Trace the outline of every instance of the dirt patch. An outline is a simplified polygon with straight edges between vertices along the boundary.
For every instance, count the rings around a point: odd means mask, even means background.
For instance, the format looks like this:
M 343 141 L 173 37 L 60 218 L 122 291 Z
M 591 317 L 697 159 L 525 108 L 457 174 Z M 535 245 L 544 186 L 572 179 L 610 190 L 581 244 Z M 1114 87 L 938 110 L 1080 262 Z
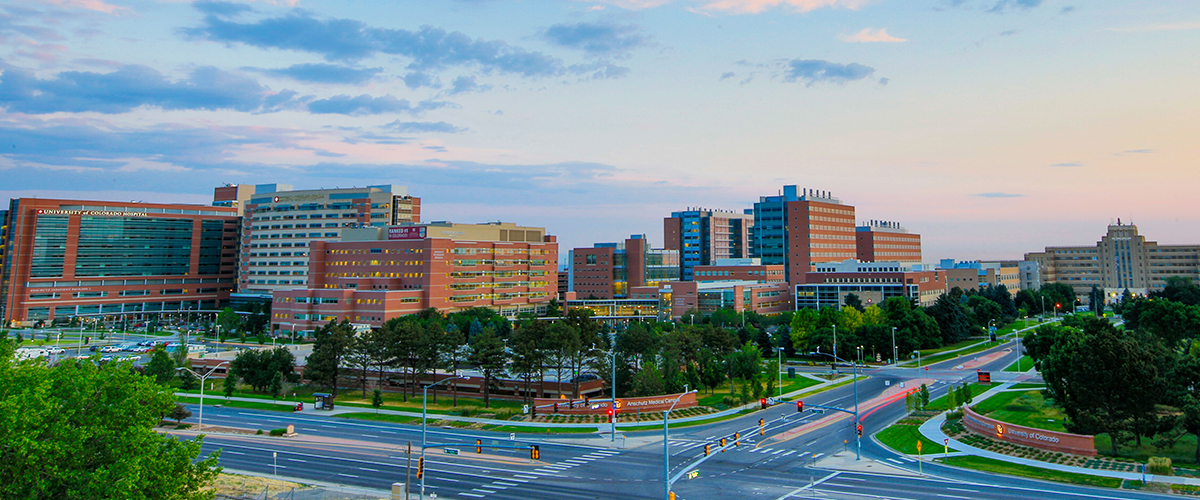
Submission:
M 214 493 L 216 500 L 388 500 L 384 496 L 341 491 L 335 487 L 319 487 L 302 483 L 266 477 L 231 474 L 221 474 L 209 489 Z

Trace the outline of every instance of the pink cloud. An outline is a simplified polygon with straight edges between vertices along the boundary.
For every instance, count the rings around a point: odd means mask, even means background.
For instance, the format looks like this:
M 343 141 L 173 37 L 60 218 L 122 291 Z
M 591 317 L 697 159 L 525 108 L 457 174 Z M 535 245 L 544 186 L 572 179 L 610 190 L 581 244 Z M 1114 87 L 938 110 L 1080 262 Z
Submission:
M 705 4 L 703 8 L 707 10 L 714 10 L 735 13 L 748 13 L 755 14 L 779 7 L 783 7 L 800 12 L 807 12 L 822 8 L 839 8 L 856 9 L 867 3 L 867 0 L 717 0 Z
M 909 41 L 907 39 L 899 38 L 888 34 L 886 28 L 882 28 L 875 30 L 868 28 L 860 31 L 852 35 L 839 35 L 840 39 L 847 42 L 864 43 L 873 43 L 877 42 L 888 43 L 896 43 Z
M 118 6 L 106 3 L 100 0 L 45 0 L 47 3 L 61 7 L 68 8 L 77 8 L 95 11 L 113 15 L 120 15 L 134 12 L 130 8 Z

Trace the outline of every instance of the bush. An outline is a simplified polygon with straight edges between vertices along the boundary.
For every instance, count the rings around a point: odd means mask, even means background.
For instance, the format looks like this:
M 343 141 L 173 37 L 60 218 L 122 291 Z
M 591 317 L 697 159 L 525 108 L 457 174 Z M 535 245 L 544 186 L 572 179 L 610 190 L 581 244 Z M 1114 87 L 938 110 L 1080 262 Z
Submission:
M 738 406 L 738 400 L 733 396 L 723 396 L 721 403 L 728 407 L 733 407 Z
M 1159 475 L 1171 475 L 1172 461 L 1169 457 L 1149 457 L 1147 465 L 1147 471 L 1152 474 Z
M 258 431 L 257 429 L 256 435 L 262 435 L 263 433 L 263 432 L 260 428 Z
M 275 437 L 282 436 L 286 433 L 286 429 L 285 428 L 282 428 L 278 429 L 274 429 L 270 431 L 269 430 L 269 435 Z
M 515 408 L 499 408 L 494 413 L 494 418 L 500 420 L 508 420 L 518 412 Z
M 465 407 L 460 408 L 458 412 L 459 415 L 465 417 L 470 417 L 477 414 L 479 410 L 477 407 L 467 406 L 463 406 Z

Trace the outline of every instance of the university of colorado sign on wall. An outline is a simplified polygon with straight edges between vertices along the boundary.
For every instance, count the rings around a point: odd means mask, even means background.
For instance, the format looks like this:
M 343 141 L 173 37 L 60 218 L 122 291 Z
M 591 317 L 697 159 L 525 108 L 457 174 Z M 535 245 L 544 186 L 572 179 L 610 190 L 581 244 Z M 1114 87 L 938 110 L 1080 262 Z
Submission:
M 1097 452 L 1094 443 L 1094 436 L 1051 431 L 1010 424 L 979 415 L 968 407 L 964 411 L 962 423 L 970 430 L 988 437 L 1021 445 L 1050 450 L 1087 456 L 1096 456 Z

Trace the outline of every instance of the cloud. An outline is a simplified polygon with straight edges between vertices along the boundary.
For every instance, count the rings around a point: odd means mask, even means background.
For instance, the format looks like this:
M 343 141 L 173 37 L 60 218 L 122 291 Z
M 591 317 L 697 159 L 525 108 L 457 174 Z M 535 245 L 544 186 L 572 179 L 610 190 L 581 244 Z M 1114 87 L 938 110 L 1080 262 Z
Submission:
M 733 72 L 725 72 L 720 76 L 719 81 L 723 81 L 730 78 L 733 78 L 737 75 Z
M 212 1 L 197 1 L 192 3 L 192 6 L 203 13 L 218 16 L 229 17 L 233 17 L 243 12 L 253 12 L 254 10 L 249 6 L 244 4 L 232 2 Z
M 798 12 L 807 12 L 823 8 L 844 8 L 854 10 L 865 4 L 868 0 L 717 0 L 703 4 L 703 9 L 713 11 L 723 11 L 733 13 L 750 13 L 755 14 L 779 7 Z
M 995 13 L 1000 13 L 1009 10 L 1028 10 L 1040 6 L 1045 0 L 999 0 L 987 11 Z
M 1122 156 L 1126 154 L 1151 154 L 1157 152 L 1153 149 L 1136 149 L 1132 150 L 1128 150 L 1120 152 L 1113 154 L 1116 156 Z
M 452 82 L 449 94 L 453 95 L 474 92 L 485 92 L 492 89 L 492 85 L 480 85 L 476 83 L 474 76 L 462 75 L 455 78 Z
M 795 59 L 784 64 L 784 82 L 804 81 L 809 86 L 823 82 L 827 82 L 841 84 L 870 77 L 874 72 L 874 68 L 856 63 L 851 63 L 845 65 L 822 60 L 806 59 L 808 60 Z
M 1200 22 L 1183 22 L 1176 23 L 1149 25 L 1120 28 L 1107 28 L 1107 30 L 1117 32 L 1126 32 L 1130 33 L 1137 32 L 1178 31 L 1187 30 L 1193 30 L 1200 29 Z
M 896 43 L 909 41 L 906 39 L 895 37 L 887 33 L 886 28 L 881 28 L 877 30 L 873 30 L 866 28 L 853 35 L 839 35 L 840 39 L 847 42 L 866 43 L 873 43 L 877 42 L 888 43 Z
M 1077 167 L 1082 166 L 1084 165 L 1080 162 L 1067 162 L 1063 163 L 1059 163 L 1051 165 L 1053 167 Z
M 398 120 L 382 126 L 384 128 L 395 132 L 404 133 L 424 133 L 428 132 L 449 133 L 457 133 L 467 130 L 442 121 L 438 122 L 402 122 Z
M 890 79 L 885 77 L 883 77 L 879 79 L 880 86 L 881 85 L 885 86 L 890 83 Z
M 542 34 L 543 38 L 555 45 L 562 47 L 581 50 L 590 55 L 597 56 L 621 56 L 636 48 L 648 44 L 649 37 L 641 34 L 635 25 L 620 25 L 603 22 L 592 23 L 582 22 L 573 24 L 558 24 L 550 26 Z
M 120 15 L 133 13 L 132 9 L 125 7 L 105 3 L 99 0 L 43 0 L 45 3 L 65 8 L 75 8 L 89 10 L 114 15 Z
M 997 192 L 986 192 L 984 193 L 973 194 L 972 196 L 978 197 L 989 198 L 1012 198 L 1023 197 L 1026 195 L 1020 194 Z
M 450 106 L 452 104 L 444 101 L 422 101 L 416 106 L 412 106 L 408 100 L 396 98 L 390 94 L 379 97 L 375 97 L 365 94 L 353 97 L 343 94 L 324 99 L 316 100 L 309 102 L 307 107 L 310 112 L 316 114 L 341 114 L 358 116 L 391 113 L 407 113 L 415 116 L 427 111 Z
M 435 77 L 429 73 L 418 71 L 414 71 L 407 74 L 402 78 L 406 86 L 411 89 L 417 89 L 421 87 L 432 87 L 436 88 L 440 86 Z
M 182 29 L 181 33 L 188 37 L 230 44 L 239 43 L 260 48 L 298 51 L 320 55 L 329 61 L 353 62 L 378 54 L 396 55 L 409 58 L 408 70 L 433 70 L 457 66 L 476 67 L 486 72 L 510 73 L 530 77 L 558 76 L 564 72 L 563 62 L 556 58 L 509 45 L 503 41 L 474 39 L 460 32 L 452 32 L 426 25 L 415 31 L 371 27 L 360 21 L 349 19 L 318 19 L 306 11 L 294 11 L 282 16 L 263 19 L 253 22 L 238 22 L 227 19 L 224 15 L 206 12 L 201 26 Z
M 139 65 L 127 65 L 111 73 L 81 72 L 75 71 L 58 73 L 54 78 L 39 79 L 29 70 L 6 66 L 0 78 L 0 105 L 12 112 L 35 114 L 70 112 L 123 113 L 142 106 L 150 106 L 168 110 L 191 109 L 213 110 L 226 109 L 249 112 L 261 110 L 270 98 L 278 94 L 263 86 L 253 79 L 209 67 L 196 68 L 184 79 L 173 82 L 154 69 Z
M 286 68 L 261 70 L 266 74 L 285 77 L 305 82 L 344 84 L 361 84 L 369 80 L 381 72 L 383 68 L 355 68 L 339 65 L 319 63 L 305 63 L 290 66 Z

